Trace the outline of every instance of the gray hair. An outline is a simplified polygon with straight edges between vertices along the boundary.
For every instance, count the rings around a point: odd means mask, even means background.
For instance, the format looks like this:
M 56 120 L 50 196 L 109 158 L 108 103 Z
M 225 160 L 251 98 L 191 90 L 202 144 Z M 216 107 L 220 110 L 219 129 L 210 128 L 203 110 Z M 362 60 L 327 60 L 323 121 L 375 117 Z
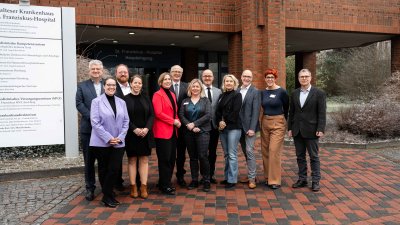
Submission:
M 304 68 L 305 69 L 301 69 L 298 74 L 299 76 L 301 73 L 305 73 L 311 76 L 312 75 L 310 71 L 308 69 Z
M 103 68 L 103 64 L 102 61 L 98 60 L 91 60 L 89 63 L 89 69 L 90 69 L 92 65 L 100 65 L 101 67 L 102 68 Z
M 171 67 L 170 72 L 172 72 L 172 70 L 176 68 L 177 69 L 178 69 L 182 72 L 183 72 L 183 68 L 179 65 L 175 65 Z

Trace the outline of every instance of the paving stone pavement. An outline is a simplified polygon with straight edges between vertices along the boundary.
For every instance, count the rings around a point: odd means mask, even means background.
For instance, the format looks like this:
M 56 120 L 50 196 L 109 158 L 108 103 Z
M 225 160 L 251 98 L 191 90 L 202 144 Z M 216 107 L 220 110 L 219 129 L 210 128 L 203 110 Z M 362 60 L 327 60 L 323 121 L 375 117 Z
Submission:
M 58 211 L 72 200 L 83 191 L 81 183 L 83 182 L 82 175 L 74 176 L 29 180 L 6 182 L 0 182 L 0 224 L 40 224 L 51 215 Z
M 43 224 L 207 224 L 394 224 L 400 224 L 400 165 L 369 151 L 350 149 L 321 149 L 321 192 L 314 193 L 308 188 L 294 189 L 290 187 L 296 180 L 297 167 L 293 147 L 285 147 L 282 158 L 283 178 L 282 189 L 272 190 L 263 185 L 261 154 L 257 151 L 258 176 L 259 182 L 256 189 L 248 189 L 246 184 L 238 184 L 233 190 L 225 190 L 222 184 L 212 185 L 211 192 L 205 193 L 200 189 L 188 190 L 177 187 L 177 196 L 168 196 L 161 194 L 155 186 L 158 174 L 155 153 L 150 158 L 151 165 L 149 178 L 150 194 L 148 200 L 130 198 L 128 190 L 118 193 L 117 198 L 122 204 L 113 210 L 100 205 L 101 193 L 91 202 L 87 202 L 84 198 L 81 187 L 83 182 L 80 176 L 74 176 L 40 180 L 22 181 L 15 183 L 0 183 L 2 207 L 6 208 L 6 213 L 0 215 L 3 221 L 16 224 L 40 223 L 44 220 Z M 217 166 L 217 180 L 223 180 L 223 161 L 222 150 L 219 148 Z M 247 174 L 243 155 L 239 154 L 239 168 L 241 178 Z M 186 174 L 185 180 L 190 183 L 190 175 Z M 31 188 L 32 191 L 22 192 Z M 14 223 L 19 220 L 23 223 Z M 186 162 L 186 168 L 190 168 Z

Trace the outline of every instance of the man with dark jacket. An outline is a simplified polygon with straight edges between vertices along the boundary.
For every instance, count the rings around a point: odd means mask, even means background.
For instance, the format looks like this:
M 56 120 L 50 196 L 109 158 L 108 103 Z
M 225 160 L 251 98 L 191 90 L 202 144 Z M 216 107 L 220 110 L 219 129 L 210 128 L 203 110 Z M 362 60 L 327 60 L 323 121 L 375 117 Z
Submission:
M 324 92 L 312 86 L 311 85 L 311 72 L 307 69 L 303 69 L 299 72 L 298 77 L 301 87 L 293 91 L 290 103 L 288 127 L 288 136 L 292 137 L 293 135 L 296 152 L 298 168 L 299 168 L 297 182 L 292 185 L 293 188 L 307 187 L 307 169 L 306 152 L 308 152 L 310 159 L 312 183 L 312 191 L 320 191 L 320 186 L 319 182 L 321 178 L 320 171 L 320 166 L 318 142 L 319 138 L 324 135 L 326 122 L 326 97 Z
M 176 166 L 177 171 L 176 174 L 178 184 L 182 187 L 186 187 L 186 182 L 184 179 L 184 174 L 187 172 L 184 168 L 186 157 L 186 144 L 184 138 L 184 131 L 185 127 L 181 126 L 178 131 L 177 147 Z M 178 113 L 179 111 L 183 100 L 188 97 L 187 92 L 188 84 L 181 81 L 182 76 L 183 72 L 183 68 L 179 65 L 175 65 L 171 67 L 170 73 L 172 80 L 171 91 L 175 93 L 178 109 Z
M 89 144 L 91 133 L 92 128 L 90 120 L 90 113 L 91 103 L 93 99 L 105 92 L 104 91 L 102 81 L 103 69 L 103 65 L 101 61 L 97 60 L 91 60 L 89 63 L 89 71 L 90 79 L 89 79 L 78 84 L 76 95 L 76 107 L 81 115 L 80 128 L 80 138 L 81 146 L 83 151 L 84 163 L 85 176 L 86 192 L 85 196 L 86 200 L 91 201 L 94 199 L 95 181 L 95 157 L 93 152 L 89 151 Z

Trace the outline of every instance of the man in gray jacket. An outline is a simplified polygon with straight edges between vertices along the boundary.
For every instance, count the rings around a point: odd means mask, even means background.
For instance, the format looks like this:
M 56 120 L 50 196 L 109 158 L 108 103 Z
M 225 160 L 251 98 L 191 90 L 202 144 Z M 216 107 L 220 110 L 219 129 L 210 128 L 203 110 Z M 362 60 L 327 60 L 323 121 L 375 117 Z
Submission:
M 242 85 L 237 91 L 241 93 L 242 97 L 242 107 L 240 113 L 240 118 L 242 122 L 242 132 L 240 140 L 241 147 L 244 154 L 246 158 L 248 170 L 248 185 L 250 189 L 254 189 L 256 186 L 256 161 L 254 153 L 254 143 L 256 139 L 256 132 L 259 131 L 259 115 L 261 102 L 261 98 L 260 93 L 252 84 L 253 75 L 250 70 L 244 70 L 241 77 Z

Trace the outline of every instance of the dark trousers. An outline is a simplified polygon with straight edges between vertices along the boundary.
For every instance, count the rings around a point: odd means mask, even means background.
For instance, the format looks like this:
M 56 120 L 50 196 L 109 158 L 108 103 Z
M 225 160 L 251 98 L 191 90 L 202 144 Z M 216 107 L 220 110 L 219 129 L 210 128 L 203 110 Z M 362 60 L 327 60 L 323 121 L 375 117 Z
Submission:
M 155 138 L 157 158 L 158 158 L 159 181 L 159 186 L 160 188 L 164 188 L 171 187 L 171 181 L 173 173 L 175 163 L 176 155 L 176 138 L 175 134 L 169 139 L 163 139 Z
M 182 128 L 186 129 L 186 127 L 182 127 L 178 129 L 178 136 L 176 146 L 177 144 L 176 153 L 176 166 L 177 170 L 176 175 L 177 178 L 183 178 L 183 177 L 186 172 L 186 171 L 184 168 L 185 161 L 186 159 L 186 146 L 184 134 L 185 132 Z
M 112 192 L 113 194 L 113 188 L 116 181 L 118 172 L 122 162 L 122 158 L 124 153 L 124 148 L 102 147 L 91 147 L 91 151 L 93 151 L 98 161 L 99 179 L 102 189 L 103 196 L 103 200 L 108 200 L 113 199 Z
M 310 159 L 311 172 L 312 182 L 319 182 L 321 177 L 320 172 L 320 162 L 318 154 L 319 154 L 318 141 L 320 140 L 317 138 L 304 138 L 299 134 L 294 137 L 294 142 L 296 151 L 297 161 L 298 166 L 299 170 L 298 172 L 299 180 L 307 181 L 307 167 L 306 152 L 308 152 Z
M 217 154 L 216 154 L 219 137 L 219 133 L 218 129 L 216 129 L 212 128 L 212 129 L 210 132 L 210 138 L 208 148 L 209 152 L 208 157 L 210 168 L 210 177 L 213 177 L 215 173 L 215 166 L 216 162 Z
M 121 158 L 121 165 L 117 172 L 116 176 L 116 180 L 115 185 L 117 187 L 122 187 L 124 182 L 123 177 L 122 179 L 123 171 L 123 165 L 122 161 L 124 153 Z
M 192 181 L 198 181 L 199 173 L 199 169 L 204 181 L 209 183 L 210 179 L 210 168 L 208 158 L 208 146 L 210 135 L 208 132 L 198 133 L 187 131 L 185 134 L 185 138 L 190 159 L 190 165 Z
M 90 135 L 92 134 L 81 133 L 80 136 L 81 145 L 83 153 L 84 162 L 84 166 L 85 182 L 86 190 L 92 191 L 92 192 L 96 189 L 95 182 L 95 160 L 96 160 L 95 156 L 92 151 L 89 150 Z

